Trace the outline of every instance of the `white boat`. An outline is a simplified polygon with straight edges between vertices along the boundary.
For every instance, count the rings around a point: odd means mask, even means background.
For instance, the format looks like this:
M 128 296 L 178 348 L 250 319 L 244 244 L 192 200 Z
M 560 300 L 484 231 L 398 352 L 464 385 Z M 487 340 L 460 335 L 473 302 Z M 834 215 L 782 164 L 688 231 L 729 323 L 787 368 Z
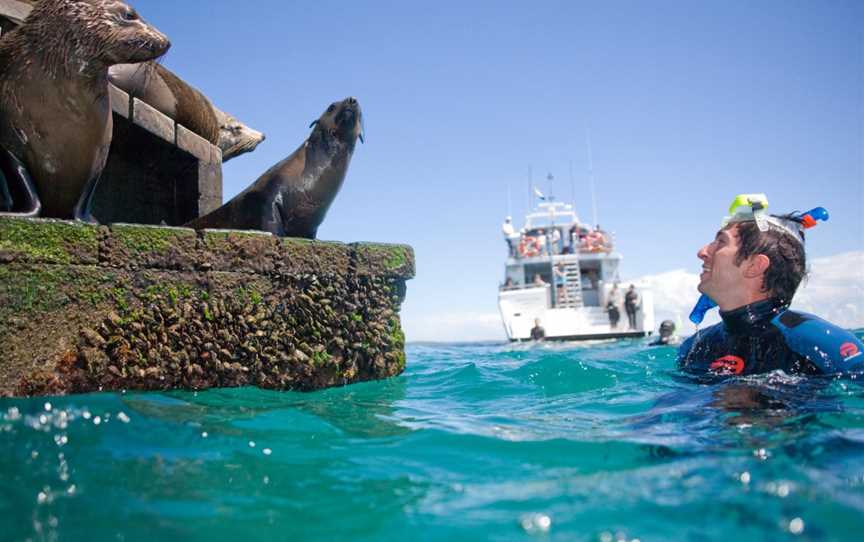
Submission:
M 634 327 L 630 326 L 624 304 L 625 295 L 631 283 L 619 283 L 619 266 L 622 256 L 614 250 L 614 242 L 610 234 L 581 223 L 571 205 L 557 202 L 543 202 L 527 215 L 522 232 L 509 237 L 510 252 L 507 259 L 505 281 L 499 288 L 499 309 L 507 336 L 510 341 L 530 340 L 536 321 L 545 330 L 545 340 L 590 340 L 648 336 L 654 331 L 653 295 L 650 289 L 640 284 L 633 284 L 639 300 Z M 611 323 L 609 305 L 610 299 L 621 316 L 616 326 Z

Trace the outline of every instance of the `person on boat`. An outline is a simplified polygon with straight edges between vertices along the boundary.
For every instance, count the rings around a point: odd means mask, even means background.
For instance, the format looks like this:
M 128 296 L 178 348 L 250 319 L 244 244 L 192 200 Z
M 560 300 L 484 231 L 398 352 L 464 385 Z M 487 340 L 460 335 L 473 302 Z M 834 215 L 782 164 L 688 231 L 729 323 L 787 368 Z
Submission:
M 538 246 L 539 255 L 547 255 L 547 240 L 546 233 L 542 228 L 537 230 L 536 237 L 537 246 Z
M 628 317 L 629 329 L 636 329 L 637 325 L 636 316 L 640 306 L 639 301 L 639 294 L 635 291 L 635 286 L 631 284 L 624 297 L 624 306 Z
M 606 308 L 610 322 L 610 326 L 614 329 L 617 329 L 617 326 L 620 319 L 620 311 L 616 303 L 610 298 L 607 303 Z
M 559 303 L 568 303 L 568 296 L 566 287 L 567 279 L 563 262 L 560 262 L 553 267 L 553 275 L 556 288 L 556 298 Z
M 531 339 L 534 341 L 543 341 L 545 338 L 545 332 L 544 328 L 540 324 L 540 319 L 535 317 L 534 324 L 535 324 L 530 333 Z
M 665 320 L 660 324 L 659 331 L 659 337 L 654 341 L 649 344 L 649 346 L 659 346 L 676 345 L 680 342 L 680 338 L 675 333 L 676 327 L 674 322 L 670 320 Z
M 805 213 L 771 215 L 767 213 L 767 199 L 764 194 L 747 194 L 736 197 L 723 224 L 713 240 L 698 251 L 697 256 L 703 263 L 698 289 L 702 295 L 689 318 L 698 325 L 708 310 L 719 305 L 721 322 L 691 336 L 678 349 L 678 366 L 682 371 L 699 376 L 710 377 L 756 374 L 779 370 L 789 374 L 852 374 L 864 372 L 864 344 L 851 333 L 816 316 L 788 308 L 806 271 L 804 230 L 828 219 L 828 212 L 820 206 Z
M 547 284 L 542 278 L 540 274 L 539 273 L 534 275 L 533 285 L 536 286 L 546 286 Z
M 609 316 L 611 326 L 614 330 L 616 328 L 620 319 L 620 314 L 621 296 L 616 282 L 612 287 L 607 298 L 606 310 Z
M 561 251 L 561 245 L 560 247 L 561 237 L 560 230 L 557 228 L 552 228 L 550 235 L 550 245 L 552 254 L 559 254 Z
M 502 233 L 508 246 L 508 252 L 511 257 L 515 256 L 516 244 L 516 240 L 519 236 L 517 235 L 512 223 L 512 218 L 508 215 L 502 225 Z

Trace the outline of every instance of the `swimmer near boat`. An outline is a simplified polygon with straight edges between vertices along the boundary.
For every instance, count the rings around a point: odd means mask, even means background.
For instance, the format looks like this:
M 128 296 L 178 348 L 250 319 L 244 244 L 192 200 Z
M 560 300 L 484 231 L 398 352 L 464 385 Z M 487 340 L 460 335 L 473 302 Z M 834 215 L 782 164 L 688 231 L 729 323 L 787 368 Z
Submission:
M 864 344 L 850 332 L 818 317 L 789 308 L 799 284 L 806 274 L 805 231 L 828 219 L 828 211 L 819 206 L 806 212 L 777 215 L 768 214 L 768 200 L 764 194 L 744 194 L 735 198 L 713 241 L 701 249 L 697 255 L 704 262 L 699 285 L 700 297 L 689 318 L 698 325 L 711 308 L 719 307 L 721 322 L 697 333 L 685 341 L 679 349 L 678 366 L 684 372 L 709 379 L 758 374 L 779 370 L 789 374 L 828 375 L 857 375 L 864 372 Z

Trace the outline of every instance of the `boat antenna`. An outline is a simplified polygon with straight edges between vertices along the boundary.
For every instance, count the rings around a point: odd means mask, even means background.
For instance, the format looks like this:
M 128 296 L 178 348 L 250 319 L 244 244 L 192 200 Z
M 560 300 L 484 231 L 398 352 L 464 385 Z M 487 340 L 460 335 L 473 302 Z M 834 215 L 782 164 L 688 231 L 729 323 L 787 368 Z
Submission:
M 529 164 L 528 171 L 528 212 L 530 213 L 534 207 L 533 181 L 532 168 Z
M 595 181 L 593 163 L 593 157 L 591 141 L 590 126 L 586 126 L 586 136 L 588 152 L 589 166 L 589 175 L 591 192 L 593 227 L 598 226 L 597 210 L 595 186 Z
M 573 163 L 571 159 L 569 162 L 569 176 L 571 187 L 571 201 L 575 210 L 575 193 L 576 191 L 575 186 L 575 182 L 573 172 Z
M 506 215 L 504 216 L 511 216 L 512 218 L 511 205 L 511 196 L 510 185 L 511 184 L 507 183 L 506 188 Z

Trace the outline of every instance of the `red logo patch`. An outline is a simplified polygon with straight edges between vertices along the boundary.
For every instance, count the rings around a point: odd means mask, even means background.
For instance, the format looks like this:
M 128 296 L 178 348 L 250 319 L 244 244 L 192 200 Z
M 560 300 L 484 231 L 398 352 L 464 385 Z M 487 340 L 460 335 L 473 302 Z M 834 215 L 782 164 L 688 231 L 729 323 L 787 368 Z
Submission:
M 712 362 L 708 369 L 719 374 L 726 375 L 737 375 L 743 373 L 745 366 L 745 361 L 740 357 L 732 355 L 727 355 L 719 358 Z
M 859 349 L 857 345 L 851 342 L 846 342 L 841 345 L 839 351 L 841 356 L 845 361 L 859 354 Z

